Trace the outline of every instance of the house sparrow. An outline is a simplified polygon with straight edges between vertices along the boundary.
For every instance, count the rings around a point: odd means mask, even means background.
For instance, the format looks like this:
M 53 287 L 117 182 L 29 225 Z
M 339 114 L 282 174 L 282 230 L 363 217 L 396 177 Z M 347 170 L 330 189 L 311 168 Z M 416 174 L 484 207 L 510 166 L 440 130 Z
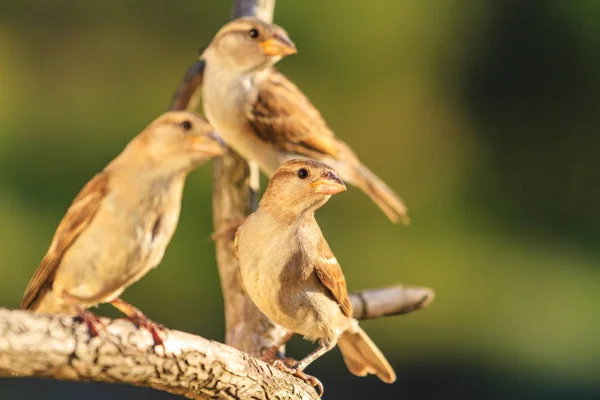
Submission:
M 159 264 L 176 228 L 179 219 L 184 181 L 189 172 L 210 158 L 224 153 L 224 146 L 212 128 L 203 118 L 191 112 L 177 111 L 164 114 L 154 121 L 128 144 L 124 150 L 85 186 L 76 197 L 59 225 L 46 254 L 26 289 L 21 307 L 41 313 L 78 315 L 87 323 L 92 334 L 98 333 L 94 325 L 98 319 L 85 310 L 100 303 L 110 302 L 138 324 L 149 328 L 157 341 L 161 342 L 155 330 L 156 325 L 150 321 L 137 309 L 119 298 L 123 291 Z
M 252 17 L 244 17 L 226 24 L 216 35 L 201 57 L 206 63 L 204 67 L 202 95 L 205 114 L 210 122 L 219 132 L 227 144 L 248 161 L 256 162 L 268 176 L 272 176 L 281 163 L 291 159 L 306 158 L 318 160 L 333 166 L 344 180 L 361 189 L 378 205 L 391 221 L 396 222 L 401 219 L 405 224 L 409 223 L 406 207 L 398 196 L 380 179 L 363 164 L 348 145 L 336 137 L 315 107 L 295 85 L 273 67 L 282 57 L 296 53 L 296 49 L 285 31 L 279 26 L 266 23 Z
M 382 353 L 352 317 L 352 308 L 341 268 L 323 236 L 314 214 L 332 195 L 346 190 L 344 183 L 328 165 L 310 160 L 293 160 L 285 163 L 276 171 L 261 200 L 257 211 L 249 216 L 236 233 L 236 253 L 238 257 L 242 279 L 248 294 L 260 310 L 275 323 L 312 341 L 318 340 L 320 346 L 291 369 L 278 361 L 277 366 L 294 374 L 301 373 L 313 361 L 338 344 L 347 367 L 354 375 L 376 374 L 383 382 L 392 383 L 396 378 L 394 371 Z M 287 334 L 274 348 L 280 346 L 292 336 Z

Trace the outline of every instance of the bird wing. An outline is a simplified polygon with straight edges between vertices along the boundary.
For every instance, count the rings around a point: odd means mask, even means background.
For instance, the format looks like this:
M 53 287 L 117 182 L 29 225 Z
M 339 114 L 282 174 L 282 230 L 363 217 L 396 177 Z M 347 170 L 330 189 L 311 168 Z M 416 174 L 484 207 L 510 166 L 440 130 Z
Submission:
M 342 311 L 346 316 L 351 317 L 352 315 L 352 306 L 348 294 L 345 279 L 341 268 L 325 239 L 323 237 L 318 250 L 319 257 L 315 266 L 315 271 L 322 284 L 327 288 L 333 297 L 338 303 Z
M 58 227 L 53 238 L 49 249 L 28 285 L 21 306 L 23 310 L 31 307 L 44 286 L 51 284 L 53 276 L 65 253 L 73 244 L 78 237 L 89 225 L 96 214 L 103 199 L 108 191 L 109 176 L 107 172 L 101 172 L 89 181 L 76 197 Z
M 273 69 L 259 85 L 256 99 L 252 101 L 247 112 L 247 117 L 251 125 L 259 137 L 280 147 L 286 151 L 303 155 L 309 157 L 317 157 L 329 156 L 337 159 L 340 150 L 337 140 L 333 132 L 326 123 L 320 113 L 299 89 L 281 73 Z

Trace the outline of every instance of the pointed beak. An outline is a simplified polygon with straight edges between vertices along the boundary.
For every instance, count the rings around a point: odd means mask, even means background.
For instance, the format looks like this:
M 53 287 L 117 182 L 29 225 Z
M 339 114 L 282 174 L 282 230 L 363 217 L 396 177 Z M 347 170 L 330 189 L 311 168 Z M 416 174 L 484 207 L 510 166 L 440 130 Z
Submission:
M 221 138 L 215 131 L 208 133 L 208 134 L 190 137 L 194 150 L 203 152 L 210 156 L 220 156 L 225 153 L 227 148 L 225 144 Z
M 329 195 L 333 195 L 341 192 L 346 191 L 346 187 L 342 180 L 332 171 L 329 171 L 322 176 L 311 184 L 315 189 L 315 193 L 317 193 Z
M 272 38 L 268 39 L 264 41 L 259 44 L 264 54 L 270 56 L 284 56 L 291 55 L 297 53 L 296 47 L 294 44 L 285 33 L 275 33 Z

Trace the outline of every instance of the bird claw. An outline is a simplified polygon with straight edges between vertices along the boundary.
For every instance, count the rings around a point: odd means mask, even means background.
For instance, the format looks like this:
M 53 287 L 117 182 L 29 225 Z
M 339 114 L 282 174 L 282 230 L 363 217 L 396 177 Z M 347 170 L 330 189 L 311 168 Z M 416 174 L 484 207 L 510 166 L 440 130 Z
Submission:
M 262 352 L 261 356 L 261 360 L 267 363 L 272 364 L 278 359 L 276 352 L 277 351 L 273 349 L 275 348 L 270 347 Z
M 76 318 L 80 320 L 85 324 L 91 337 L 95 337 L 99 336 L 99 331 L 98 326 L 102 328 L 106 327 L 105 326 L 99 317 L 89 311 L 81 310 L 78 314 Z
M 166 331 L 166 328 L 162 325 L 151 320 L 143 314 L 138 314 L 129 318 L 130 321 L 135 324 L 137 328 L 144 328 L 150 332 L 154 341 L 154 346 L 162 346 L 164 351 L 164 343 L 162 339 L 159 334 L 160 331 L 163 335 Z
M 322 397 L 324 392 L 324 388 L 322 384 L 318 379 L 313 376 L 307 374 L 300 370 L 295 366 L 287 365 L 287 361 L 277 360 L 272 365 L 284 372 L 288 373 L 303 380 L 307 382 L 311 385 L 316 388 L 319 397 Z
M 290 367 L 292 367 L 298 364 L 298 360 L 291 357 L 283 357 L 282 353 L 279 353 L 275 348 L 270 348 L 263 351 L 261 356 L 261 360 L 269 364 L 273 364 L 277 361 L 283 362 L 285 364 Z

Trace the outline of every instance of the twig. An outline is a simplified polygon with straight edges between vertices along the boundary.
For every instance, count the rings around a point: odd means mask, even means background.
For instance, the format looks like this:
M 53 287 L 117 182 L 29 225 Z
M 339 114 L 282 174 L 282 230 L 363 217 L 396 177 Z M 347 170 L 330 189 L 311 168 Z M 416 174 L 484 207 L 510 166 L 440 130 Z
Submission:
M 368 319 L 405 314 L 420 310 L 428 306 L 434 300 L 435 296 L 433 289 L 421 287 L 393 286 L 391 287 L 365 290 L 361 292 L 351 293 L 350 298 L 352 305 L 354 318 L 361 320 Z

